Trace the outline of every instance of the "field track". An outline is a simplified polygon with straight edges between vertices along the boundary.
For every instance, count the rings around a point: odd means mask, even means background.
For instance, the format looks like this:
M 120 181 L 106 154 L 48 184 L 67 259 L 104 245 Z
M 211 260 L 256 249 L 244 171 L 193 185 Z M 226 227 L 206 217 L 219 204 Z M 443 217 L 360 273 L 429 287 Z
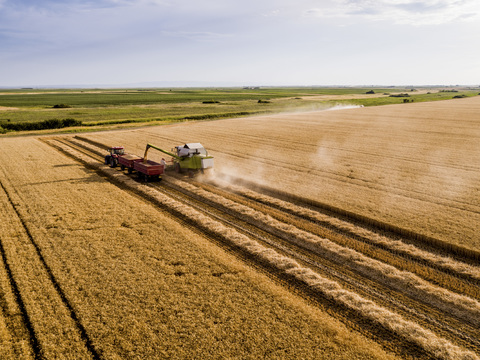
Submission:
M 0 197 L 2 204 L 2 222 L 8 227 L 1 230 L 15 232 L 17 241 L 5 241 L 1 243 L 0 249 L 2 260 L 8 276 L 11 290 L 15 296 L 15 301 L 18 308 L 18 315 L 22 320 L 17 326 L 16 332 L 24 332 L 25 343 L 29 343 L 28 347 L 17 349 L 16 354 L 19 358 L 32 358 L 39 359 L 48 358 L 55 354 L 60 354 L 66 357 L 74 353 L 83 358 L 100 359 L 76 313 L 56 279 L 51 269 L 47 264 L 36 241 L 36 235 L 28 226 L 14 190 L 7 185 L 0 184 Z M 60 341 L 63 345 L 63 349 L 57 349 L 54 344 Z M 25 324 L 25 329 L 18 329 L 21 323 Z M 55 339 L 50 338 L 45 334 L 54 335 Z M 49 329 L 48 333 L 38 329 Z M 43 349 L 39 344 L 44 344 Z
M 381 231 L 359 221 L 352 221 L 314 205 L 285 199 L 270 192 L 224 183 L 220 174 L 214 179 L 190 179 L 168 173 L 161 183 L 140 184 L 135 177 L 107 167 L 102 162 L 107 145 L 79 137 L 56 137 L 43 140 L 50 145 L 97 171 L 124 190 L 133 192 L 169 212 L 181 221 L 206 235 L 220 245 L 318 305 L 353 328 L 360 330 L 399 355 L 420 358 L 478 358 L 480 351 L 480 269 L 473 261 L 446 257 L 443 250 L 432 245 L 427 248 L 417 247 L 414 240 Z M 45 268 L 47 278 L 70 318 L 87 351 L 93 358 L 96 354 L 89 347 L 88 337 L 79 324 L 54 279 Z M 25 229 L 26 237 L 35 242 Z M 41 253 L 37 252 L 36 257 L 41 261 Z

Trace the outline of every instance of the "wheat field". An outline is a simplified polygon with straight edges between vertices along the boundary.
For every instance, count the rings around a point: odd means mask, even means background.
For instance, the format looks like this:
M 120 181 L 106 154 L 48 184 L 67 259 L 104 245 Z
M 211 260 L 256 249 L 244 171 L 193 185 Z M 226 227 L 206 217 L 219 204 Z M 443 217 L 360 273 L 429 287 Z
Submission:
M 413 298 L 418 297 L 421 303 L 429 303 L 432 308 L 436 308 L 459 319 L 463 318 L 463 326 L 469 327 L 468 323 L 473 324 L 473 329 L 477 329 L 480 318 L 478 312 L 480 303 L 471 298 L 450 292 L 420 279 L 410 272 L 401 272 L 386 263 L 375 261 L 345 247 L 336 245 L 328 240 L 316 237 L 309 233 L 303 232 L 296 227 L 274 220 L 268 215 L 257 213 L 250 206 L 244 206 L 185 182 L 176 180 L 175 177 L 168 178 L 168 182 L 193 194 L 201 200 L 203 205 L 197 211 L 188 204 L 176 200 L 170 191 L 163 194 L 157 190 L 163 187 L 142 185 L 116 171 L 91 160 L 90 155 L 79 154 L 74 145 L 80 142 L 74 141 L 59 145 L 62 150 L 119 182 L 123 187 L 132 189 L 178 216 L 189 219 L 197 228 L 210 233 L 215 233 L 225 241 L 235 244 L 238 248 L 244 250 L 258 259 L 291 276 L 324 296 L 357 312 L 360 317 L 367 318 L 404 339 L 418 345 L 436 358 L 449 359 L 477 359 L 475 354 L 458 347 L 449 341 L 424 328 L 416 322 L 409 321 L 400 315 L 385 308 L 355 292 L 343 288 L 339 283 L 330 280 L 300 264 L 290 256 L 286 256 L 233 229 L 227 220 L 227 226 L 211 218 L 205 208 L 213 202 L 221 205 L 222 211 L 233 210 L 236 221 L 241 222 L 245 216 L 252 218 L 250 224 L 264 223 L 257 228 L 267 229 L 271 234 L 285 232 L 289 243 L 303 243 L 310 253 L 315 253 L 320 248 L 322 257 L 334 258 L 344 266 L 354 267 L 355 272 L 376 278 L 380 284 L 383 279 L 393 287 L 398 287 L 399 292 Z M 102 153 L 101 149 L 94 146 L 82 144 L 82 148 L 91 149 L 98 154 Z M 448 324 L 447 325 L 448 331 L 458 332 Z M 282 251 L 285 247 L 276 247 Z
M 0 227 L 3 258 L 9 264 L 7 272 L 2 266 L 2 309 L 0 326 L 2 359 L 55 358 L 74 359 L 195 358 L 319 358 L 348 359 L 395 358 L 379 346 L 303 300 L 243 263 L 202 236 L 184 227 L 173 218 L 135 195 L 127 193 L 90 169 L 58 152 L 35 138 L 1 139 L 0 168 L 2 221 Z M 13 281 L 15 290 L 8 291 Z M 29 333 L 36 341 L 29 341 Z
M 480 153 L 477 148 L 480 135 L 480 96 L 467 99 L 455 99 L 441 102 L 394 105 L 333 111 L 288 114 L 204 122 L 193 124 L 146 128 L 135 130 L 96 134 L 89 137 L 102 142 L 124 145 L 131 152 L 141 154 L 147 142 L 167 149 L 186 142 L 201 142 L 216 158 L 216 172 L 228 180 L 228 177 L 241 178 L 331 205 L 470 249 L 478 249 L 480 244 L 477 232 L 480 221 Z
M 187 358 L 298 359 L 371 359 L 406 358 L 479 359 L 480 271 L 478 264 L 480 187 L 478 142 L 480 135 L 480 96 L 466 99 L 313 112 L 305 112 L 150 127 L 67 136 L 0 138 L 0 352 L 5 359 L 65 358 L 86 359 Z M 142 155 L 148 142 L 168 150 L 175 145 L 200 141 L 215 158 L 215 174 L 192 179 L 169 172 L 159 184 L 143 184 L 133 175 L 103 165 L 105 147 L 123 145 L 129 153 Z M 149 158 L 159 160 L 165 155 L 150 149 Z

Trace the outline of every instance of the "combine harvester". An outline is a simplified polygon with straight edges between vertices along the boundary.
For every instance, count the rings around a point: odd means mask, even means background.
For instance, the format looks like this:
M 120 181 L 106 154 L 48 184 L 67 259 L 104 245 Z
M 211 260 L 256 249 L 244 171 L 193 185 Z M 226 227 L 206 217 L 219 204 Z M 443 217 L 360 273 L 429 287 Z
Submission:
M 178 146 L 173 149 L 177 154 L 172 153 L 164 150 L 151 144 L 147 144 L 143 158 L 139 156 L 131 154 L 126 154 L 123 147 L 118 146 L 109 148 L 109 153 L 105 157 L 105 164 L 109 165 L 113 168 L 120 165 L 122 170 L 127 169 L 129 174 L 136 171 L 140 179 L 146 182 L 152 180 L 160 181 L 166 167 L 166 163 L 163 158 L 161 164 L 147 159 L 148 149 L 153 148 L 172 157 L 173 166 L 177 173 L 188 172 L 189 176 L 193 177 L 195 173 L 199 171 L 203 173 L 207 170 L 213 169 L 213 157 L 209 155 L 203 146 L 198 143 L 190 143 L 182 146 Z
M 144 156 L 146 160 L 149 148 L 153 148 L 172 157 L 173 164 L 174 168 L 177 173 L 187 172 L 191 178 L 197 172 L 205 173 L 205 171 L 213 170 L 214 160 L 213 156 L 210 156 L 204 147 L 199 143 L 190 143 L 182 146 L 177 146 L 171 150 L 177 153 L 175 154 L 164 150 L 151 144 L 147 144 Z

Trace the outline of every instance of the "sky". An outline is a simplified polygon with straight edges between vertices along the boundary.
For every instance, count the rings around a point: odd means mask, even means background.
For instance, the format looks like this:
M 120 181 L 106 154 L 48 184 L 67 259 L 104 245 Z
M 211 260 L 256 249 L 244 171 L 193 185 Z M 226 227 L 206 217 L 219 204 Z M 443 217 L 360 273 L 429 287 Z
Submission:
M 323 85 L 327 86 L 386 85 L 480 85 L 480 0 L 190 0 L 0 0 L 0 87 L 95 85 L 161 84 L 228 86 L 302 86 Z

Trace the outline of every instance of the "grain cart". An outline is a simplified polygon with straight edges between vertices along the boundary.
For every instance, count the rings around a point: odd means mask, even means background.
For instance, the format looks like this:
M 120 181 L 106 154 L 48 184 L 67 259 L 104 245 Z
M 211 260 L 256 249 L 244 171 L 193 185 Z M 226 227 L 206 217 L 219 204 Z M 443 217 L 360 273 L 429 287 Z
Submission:
M 156 181 L 161 181 L 161 176 L 164 172 L 164 165 L 145 158 L 142 160 L 133 162 L 134 169 L 137 173 L 139 179 L 146 182 L 151 180 Z
M 118 156 L 118 163 L 120 164 L 122 172 L 125 168 L 127 169 L 129 174 L 133 173 L 135 161 L 136 162 L 141 161 L 144 159 L 139 156 L 131 154 L 124 154 Z
M 195 172 L 200 171 L 203 173 L 206 170 L 213 169 L 214 161 L 213 156 L 210 156 L 204 147 L 199 143 L 191 143 L 183 145 L 177 146 L 170 152 L 166 151 L 151 144 L 147 144 L 144 156 L 146 160 L 149 148 L 153 148 L 172 157 L 176 173 L 187 172 L 192 177 Z
M 105 157 L 105 163 L 110 165 L 110 167 L 115 168 L 119 163 L 122 170 L 127 169 L 130 175 L 135 170 L 140 180 L 146 181 L 152 180 L 161 181 L 161 176 L 164 172 L 165 165 L 149 160 L 148 160 L 136 155 L 125 153 L 123 147 L 113 147 L 109 149 L 109 153 Z

